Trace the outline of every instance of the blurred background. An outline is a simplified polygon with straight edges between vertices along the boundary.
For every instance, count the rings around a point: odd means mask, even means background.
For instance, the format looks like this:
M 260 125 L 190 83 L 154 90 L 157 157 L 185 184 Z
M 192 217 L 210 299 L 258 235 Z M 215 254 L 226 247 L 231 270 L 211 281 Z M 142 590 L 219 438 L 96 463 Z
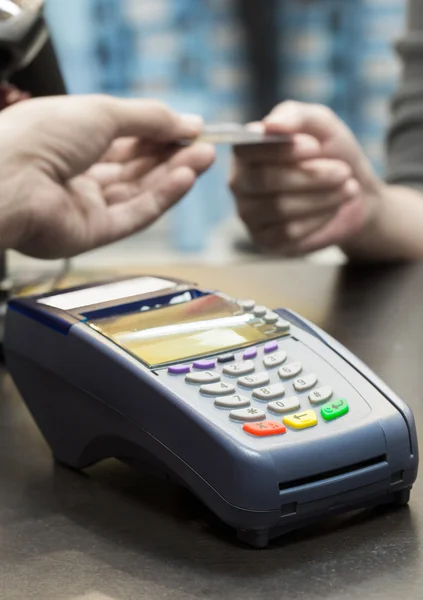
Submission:
M 398 81 L 399 67 L 393 45 L 401 34 L 404 24 L 404 0 L 59 0 L 47 0 L 47 17 L 69 93 L 104 92 L 120 96 L 161 98 L 179 111 L 201 113 L 209 122 L 259 120 L 279 101 L 289 98 L 328 104 L 349 124 L 365 148 L 377 171 L 384 175 L 384 137 L 389 116 L 389 99 Z M 182 202 L 150 230 L 129 240 L 81 257 L 75 262 L 90 265 L 96 262 L 122 263 L 122 252 L 127 263 L 205 260 L 213 262 L 250 259 L 252 255 L 242 226 L 236 217 L 230 195 L 226 187 L 230 156 L 228 148 L 220 148 L 217 163 Z

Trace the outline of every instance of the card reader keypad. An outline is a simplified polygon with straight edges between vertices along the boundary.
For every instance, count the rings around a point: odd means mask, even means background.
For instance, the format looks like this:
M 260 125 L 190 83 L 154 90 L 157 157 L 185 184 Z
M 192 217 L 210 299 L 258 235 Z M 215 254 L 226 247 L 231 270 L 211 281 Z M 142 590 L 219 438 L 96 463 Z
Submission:
M 343 397 L 337 396 L 331 383 L 320 376 L 318 369 L 311 364 L 305 365 L 295 355 L 284 342 L 288 338 L 284 337 L 280 340 L 273 340 L 260 345 L 183 365 L 175 365 L 168 370 L 174 379 L 183 379 L 192 387 L 198 386 L 198 396 L 208 402 L 214 399 L 212 406 L 223 415 L 235 426 L 241 426 L 244 433 L 255 437 L 278 436 L 289 434 L 304 435 L 303 431 L 318 426 L 331 426 L 332 422 L 346 415 L 349 411 L 348 401 Z M 274 321 L 274 315 L 268 310 L 269 322 Z M 257 312 L 263 312 L 263 307 L 259 306 Z

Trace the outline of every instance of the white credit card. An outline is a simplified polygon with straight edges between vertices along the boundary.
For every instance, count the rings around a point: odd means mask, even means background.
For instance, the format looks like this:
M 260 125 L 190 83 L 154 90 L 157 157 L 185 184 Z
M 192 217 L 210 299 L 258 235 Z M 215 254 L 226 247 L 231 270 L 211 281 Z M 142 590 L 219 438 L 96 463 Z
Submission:
M 233 123 L 223 123 L 221 124 L 209 124 L 205 126 L 201 134 L 197 137 L 193 139 L 186 139 L 179 141 L 184 145 L 188 145 L 197 142 L 206 142 L 212 144 L 245 145 L 264 144 L 274 144 L 289 143 L 291 139 L 290 135 L 276 134 L 270 134 L 257 130 L 247 128 L 245 125 Z

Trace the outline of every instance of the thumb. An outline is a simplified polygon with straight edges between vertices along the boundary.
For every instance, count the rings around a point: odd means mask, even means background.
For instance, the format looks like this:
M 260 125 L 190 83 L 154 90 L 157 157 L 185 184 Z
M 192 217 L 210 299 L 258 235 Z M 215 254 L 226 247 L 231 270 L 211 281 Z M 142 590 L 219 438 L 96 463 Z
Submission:
M 203 127 L 203 121 L 201 116 L 192 114 L 180 115 L 176 113 L 160 101 L 137 99 L 121 99 L 110 97 L 105 97 L 105 107 L 112 118 L 114 137 L 136 137 L 157 142 L 172 142 L 182 138 L 194 138 L 200 134 Z
M 291 101 L 287 101 L 277 105 L 264 120 L 266 131 L 270 133 L 285 133 L 289 134 L 304 133 L 311 135 L 321 142 L 324 142 L 332 136 L 342 123 L 330 109 L 322 105 L 318 105 Z
M 370 176 L 370 166 L 358 142 L 352 132 L 342 120 L 328 107 L 321 105 L 290 101 L 286 101 L 278 105 L 264 120 L 265 128 L 268 133 L 299 134 L 306 134 L 315 138 L 321 145 L 322 155 L 326 158 L 334 158 L 342 160 L 350 164 L 359 179 Z

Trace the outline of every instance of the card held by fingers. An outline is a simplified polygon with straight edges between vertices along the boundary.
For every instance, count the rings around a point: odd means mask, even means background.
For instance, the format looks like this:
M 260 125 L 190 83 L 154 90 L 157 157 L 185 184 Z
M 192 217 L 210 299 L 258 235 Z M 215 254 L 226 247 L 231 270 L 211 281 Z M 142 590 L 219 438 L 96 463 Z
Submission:
M 188 145 L 198 142 L 204 142 L 216 145 L 230 145 L 234 146 L 291 143 L 291 136 L 283 134 L 269 134 L 258 128 L 250 128 L 245 125 L 234 123 L 222 123 L 220 124 L 211 124 L 205 125 L 200 135 L 190 140 L 186 139 L 180 140 L 181 145 Z

